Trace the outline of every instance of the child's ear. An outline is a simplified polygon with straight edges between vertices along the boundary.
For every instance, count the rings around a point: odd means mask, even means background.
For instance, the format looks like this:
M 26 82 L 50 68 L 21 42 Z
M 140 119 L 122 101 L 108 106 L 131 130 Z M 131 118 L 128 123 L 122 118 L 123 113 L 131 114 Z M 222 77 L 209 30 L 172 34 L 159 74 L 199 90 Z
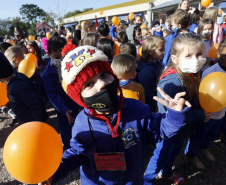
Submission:
M 182 25 L 180 24 L 178 24 L 178 28 L 181 29 L 182 27 Z
M 136 70 L 135 72 L 132 76 L 132 79 L 136 79 L 135 78 L 137 74 Z
M 171 55 L 171 59 L 174 64 L 178 64 L 178 62 L 179 62 L 177 57 L 175 55 Z

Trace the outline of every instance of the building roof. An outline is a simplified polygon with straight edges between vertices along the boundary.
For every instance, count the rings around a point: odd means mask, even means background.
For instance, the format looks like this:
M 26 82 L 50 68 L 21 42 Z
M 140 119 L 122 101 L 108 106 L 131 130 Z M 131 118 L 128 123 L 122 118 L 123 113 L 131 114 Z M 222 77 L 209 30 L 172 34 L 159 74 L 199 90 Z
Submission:
M 45 24 L 49 27 L 52 28 L 52 26 L 51 26 L 45 22 L 41 22 L 43 23 L 36 23 L 36 29 L 38 29 L 41 25 Z
M 152 2 L 152 0 L 134 0 L 136 1 L 132 1 L 123 3 L 110 6 L 100 8 L 88 11 L 77 15 L 71 17 L 75 17 L 88 14 L 97 12 L 109 10 L 119 8 L 130 6 L 135 5 L 146 3 Z

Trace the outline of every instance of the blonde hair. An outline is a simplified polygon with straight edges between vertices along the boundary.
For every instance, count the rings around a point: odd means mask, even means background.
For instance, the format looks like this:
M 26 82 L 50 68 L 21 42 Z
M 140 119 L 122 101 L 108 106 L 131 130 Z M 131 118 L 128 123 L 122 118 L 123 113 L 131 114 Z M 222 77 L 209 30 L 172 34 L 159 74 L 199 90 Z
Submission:
M 151 57 L 152 57 L 153 54 L 155 50 L 163 44 L 165 44 L 165 41 L 163 37 L 155 36 L 147 36 L 144 40 L 142 46 L 142 51 L 141 62 L 145 62 Z
M 146 34 L 147 36 L 148 30 L 148 28 L 143 28 L 141 29 L 142 39 Z
M 174 14 L 172 15 L 170 19 L 171 23 L 175 23 L 177 25 L 181 24 L 182 29 L 183 28 L 187 28 L 189 24 L 190 20 L 190 14 L 185 11 L 181 9 L 177 9 L 179 10 L 176 10 Z
M 205 12 L 203 16 L 203 20 L 204 19 L 208 18 L 213 20 L 214 24 L 216 23 L 217 19 L 218 11 L 217 7 L 213 7 L 215 6 L 211 7 L 208 7 L 205 11 Z
M 6 50 L 4 54 L 8 60 L 12 61 L 14 59 L 12 58 L 16 58 L 22 60 L 24 59 L 24 57 L 23 52 L 21 48 L 17 46 L 12 46 L 10 47 Z
M 201 48 L 202 50 L 203 56 L 205 52 L 205 47 L 203 42 L 200 36 L 195 34 L 189 33 L 185 33 L 187 34 L 179 34 L 173 41 L 171 48 L 171 55 L 175 55 L 175 56 L 179 57 L 186 47 L 194 47 Z M 171 59 L 170 63 L 167 68 L 162 72 L 164 73 L 167 69 L 172 68 L 176 70 L 182 84 L 182 86 L 184 90 L 186 89 L 188 94 L 189 100 L 190 102 L 194 96 L 198 94 L 198 89 L 200 81 L 200 76 L 199 72 L 193 75 L 194 80 L 191 79 L 187 74 L 182 72 L 178 66 L 179 65 L 175 64 Z
M 134 68 L 136 68 L 136 60 L 132 55 L 126 54 L 120 54 L 115 57 L 114 58 L 112 62 L 111 67 L 113 71 L 118 77 L 122 77 L 126 75 L 131 73 Z

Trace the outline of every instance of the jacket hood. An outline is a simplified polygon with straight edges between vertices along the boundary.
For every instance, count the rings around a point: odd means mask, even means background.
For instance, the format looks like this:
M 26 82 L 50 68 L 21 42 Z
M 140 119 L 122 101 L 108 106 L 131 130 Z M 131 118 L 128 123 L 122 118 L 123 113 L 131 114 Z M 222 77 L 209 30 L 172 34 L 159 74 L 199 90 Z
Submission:
M 126 32 L 128 39 L 128 41 L 129 39 L 131 43 L 135 44 L 133 35 L 134 33 L 134 29 L 136 26 L 137 25 L 133 25 L 129 26 L 126 30 Z

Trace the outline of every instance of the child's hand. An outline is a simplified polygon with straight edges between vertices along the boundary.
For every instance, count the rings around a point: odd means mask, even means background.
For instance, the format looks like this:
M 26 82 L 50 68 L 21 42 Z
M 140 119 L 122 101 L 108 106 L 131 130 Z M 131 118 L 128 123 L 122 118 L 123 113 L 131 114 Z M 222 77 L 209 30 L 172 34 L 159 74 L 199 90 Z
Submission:
M 52 183 L 52 177 L 50 177 L 50 178 L 45 181 L 44 181 L 40 183 L 37 184 L 39 185 L 51 185 Z
M 171 109 L 178 111 L 182 111 L 184 107 L 184 105 L 189 106 L 187 107 L 191 107 L 191 104 L 183 98 L 181 97 L 185 96 L 186 92 L 177 93 L 174 98 L 173 100 L 169 95 L 168 95 L 159 87 L 157 87 L 157 89 L 164 99 L 160 98 L 156 96 L 153 97 L 153 99 L 154 99 L 165 106 Z
M 75 120 L 71 115 L 72 111 L 71 110 L 67 110 L 65 114 L 67 118 L 70 125 L 72 125 L 73 124 Z
M 207 112 L 205 112 L 205 117 L 204 122 L 208 122 L 210 119 L 211 113 Z

